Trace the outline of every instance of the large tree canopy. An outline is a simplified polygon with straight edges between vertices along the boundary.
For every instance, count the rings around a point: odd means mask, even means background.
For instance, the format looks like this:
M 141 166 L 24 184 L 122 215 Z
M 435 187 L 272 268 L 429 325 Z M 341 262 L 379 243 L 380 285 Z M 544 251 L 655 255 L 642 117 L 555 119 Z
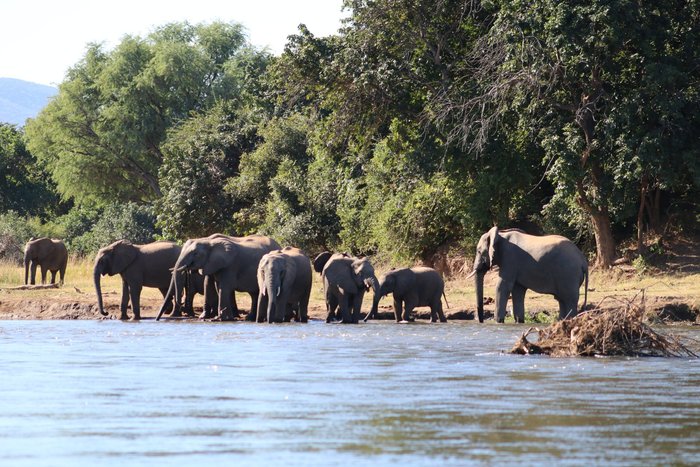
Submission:
M 488 30 L 475 44 L 459 85 L 435 97 L 442 127 L 466 147 L 479 150 L 499 132 L 503 121 L 515 117 L 519 126 L 540 142 L 549 168 L 547 174 L 558 190 L 557 196 L 578 207 L 588 216 L 595 235 L 598 264 L 609 266 L 616 255 L 611 222 L 628 214 L 629 202 L 641 188 L 643 195 L 651 187 L 675 188 L 694 184 L 698 186 L 700 82 L 698 49 L 700 29 L 698 1 L 623 1 L 595 0 L 587 2 L 551 0 L 501 1 L 492 4 L 492 19 Z
M 63 196 L 85 201 L 107 202 L 117 200 L 147 201 L 157 199 L 161 194 L 157 173 L 163 159 L 161 147 L 169 128 L 188 117 L 192 111 L 204 111 L 220 99 L 235 100 L 241 97 L 240 74 L 236 65 L 246 60 L 236 60 L 240 54 L 249 54 L 241 26 L 233 23 L 217 23 L 193 26 L 186 23 L 176 23 L 161 27 L 145 38 L 126 36 L 114 50 L 106 51 L 101 44 L 91 44 L 82 61 L 70 70 L 66 79 L 59 87 L 59 94 L 27 128 L 29 148 L 49 168 Z

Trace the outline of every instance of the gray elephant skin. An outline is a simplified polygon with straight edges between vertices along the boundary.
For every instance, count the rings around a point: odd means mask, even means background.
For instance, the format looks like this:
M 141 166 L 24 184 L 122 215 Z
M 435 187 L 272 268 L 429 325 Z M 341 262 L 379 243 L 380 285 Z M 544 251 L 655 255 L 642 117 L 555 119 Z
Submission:
M 179 257 L 176 262 L 172 274 L 188 270 L 199 270 L 202 275 L 207 277 L 205 288 L 205 302 L 212 289 L 211 279 L 215 280 L 218 297 L 216 310 L 217 317 L 207 314 L 207 308 L 201 318 L 215 318 L 225 321 L 234 320 L 238 315 L 238 310 L 235 302 L 234 291 L 250 293 L 252 309 L 256 311 L 259 291 L 257 277 L 257 269 L 261 258 L 267 253 L 280 248 L 279 244 L 269 237 L 258 235 L 252 235 L 244 237 L 232 237 L 221 234 L 214 234 L 207 237 L 188 240 L 183 246 Z
M 158 288 L 165 298 L 171 279 L 171 270 L 174 266 L 179 256 L 181 248 L 176 243 L 163 241 L 142 245 L 136 245 L 124 240 L 120 240 L 100 249 L 95 258 L 94 273 L 94 282 L 97 295 L 99 311 L 104 316 L 108 315 L 103 306 L 100 280 L 102 276 L 107 275 L 112 276 L 118 274 L 122 277 L 122 295 L 120 307 L 121 314 L 120 319 L 124 320 L 128 319 L 127 308 L 130 300 L 135 321 L 140 319 L 140 295 L 143 287 Z M 176 302 L 175 309 L 179 308 Z
M 257 273 L 258 285 L 260 292 L 257 311 L 257 322 L 283 322 L 292 309 L 298 310 L 297 320 L 303 323 L 308 322 L 308 305 L 311 291 L 312 277 L 311 262 L 301 249 L 291 247 L 287 247 L 282 250 L 273 251 L 263 256 L 259 264 Z
M 193 302 L 195 294 L 200 294 L 205 295 L 205 277 L 195 270 L 188 270 L 188 271 L 170 276 L 170 284 L 166 295 L 157 315 L 156 321 L 160 319 L 164 313 L 168 312 L 171 307 L 173 299 L 178 305 L 181 301 L 182 290 L 185 292 L 185 297 L 184 306 L 180 307 L 176 307 L 170 317 L 175 318 L 182 317 L 182 311 L 189 317 L 194 317 L 194 311 Z M 216 295 L 215 289 L 212 296 Z
M 342 253 L 331 254 L 324 252 L 317 256 L 314 261 L 314 269 L 321 272 L 323 283 L 326 305 L 328 314 L 325 322 L 332 322 L 336 308 L 338 309 L 343 323 L 358 323 L 360 318 L 362 302 L 366 291 L 373 290 L 375 297 L 378 292 L 378 281 L 370 261 L 366 258 L 358 258 Z
M 478 320 L 483 323 L 483 285 L 485 273 L 494 266 L 498 266 L 498 277 L 495 300 L 497 321 L 501 323 L 505 320 L 507 299 L 512 295 L 513 314 L 516 321 L 522 323 L 525 316 L 524 301 L 526 290 L 532 290 L 539 293 L 553 295 L 559 304 L 559 320 L 575 316 L 578 311 L 579 289 L 585 279 L 584 307 L 587 300 L 588 276 L 588 264 L 586 258 L 577 246 L 565 237 L 556 235 L 534 236 L 517 229 L 501 230 L 495 226 L 481 236 L 477 247 L 473 270 L 469 276 L 475 275 Z
M 393 304 L 396 322 L 406 321 L 404 322 L 415 321 L 410 315 L 415 307 L 429 306 L 431 310 L 431 322 L 447 322 L 443 312 L 441 299 L 444 295 L 444 281 L 441 275 L 434 269 L 427 267 L 415 267 L 409 268 L 393 269 L 383 276 L 379 283 L 379 292 L 375 295 L 372 308 L 365 318 L 365 322 L 370 318 L 376 316 L 380 299 L 389 294 L 393 294 Z
M 35 285 L 37 265 L 41 270 L 41 283 L 45 285 L 47 271 L 51 271 L 51 284 L 55 284 L 56 273 L 58 272 L 60 276 L 60 284 L 62 285 L 64 281 L 68 255 L 64 243 L 60 240 L 44 237 L 36 239 L 32 239 L 26 243 L 24 251 L 24 267 L 25 271 L 24 282 L 26 286 L 29 283 Z M 29 274 L 31 268 L 31 278 Z

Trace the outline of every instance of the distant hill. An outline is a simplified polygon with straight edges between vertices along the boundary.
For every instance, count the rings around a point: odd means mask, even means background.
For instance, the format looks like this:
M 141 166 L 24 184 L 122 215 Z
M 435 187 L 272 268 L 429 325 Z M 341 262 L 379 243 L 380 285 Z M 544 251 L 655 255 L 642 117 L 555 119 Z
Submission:
M 11 78 L 0 78 L 0 122 L 15 124 L 19 126 L 23 126 L 27 118 L 34 118 L 48 102 L 51 97 L 57 94 L 58 90 L 53 87 Z

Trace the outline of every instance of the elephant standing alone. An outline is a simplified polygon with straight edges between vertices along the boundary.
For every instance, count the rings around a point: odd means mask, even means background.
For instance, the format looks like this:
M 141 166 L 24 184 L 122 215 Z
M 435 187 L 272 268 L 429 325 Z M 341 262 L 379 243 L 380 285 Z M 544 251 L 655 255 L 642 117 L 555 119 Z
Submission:
M 140 319 L 140 295 L 143 287 L 149 287 L 158 288 L 165 298 L 167 293 L 171 277 L 170 271 L 173 267 L 180 253 L 180 246 L 172 242 L 161 241 L 143 245 L 136 245 L 124 240 L 120 240 L 100 249 L 96 256 L 94 268 L 94 282 L 97 295 L 99 311 L 104 316 L 108 315 L 103 306 L 100 279 L 105 274 L 112 276 L 119 273 L 122 279 L 122 295 L 120 307 L 121 312 L 120 319 L 124 320 L 128 319 L 127 308 L 130 299 L 132 305 L 133 317 L 136 321 Z M 179 309 L 179 304 L 175 302 L 175 309 Z
M 36 239 L 32 239 L 26 243 L 24 251 L 24 268 L 25 270 L 24 283 L 34 285 L 36 280 L 36 270 L 39 265 L 41 269 L 41 283 L 45 285 L 47 271 L 51 271 L 51 284 L 55 284 L 56 273 L 58 272 L 60 276 L 59 283 L 63 285 L 67 263 L 67 250 L 64 244 L 61 240 L 44 237 Z M 28 276 L 31 268 L 31 277 Z
M 504 322 L 508 298 L 512 293 L 513 313 L 516 321 L 522 323 L 525 315 L 524 304 L 525 293 L 529 288 L 539 293 L 554 295 L 559 303 L 559 319 L 575 316 L 578 310 L 579 289 L 585 278 L 584 308 L 587 300 L 588 276 L 588 263 L 580 249 L 565 237 L 555 235 L 533 236 L 517 229 L 501 230 L 495 226 L 481 237 L 477 247 L 473 270 L 469 277 L 475 275 L 478 318 L 483 323 L 483 285 L 485 273 L 495 265 L 499 266 L 498 274 L 499 278 L 496 287 L 496 316 L 498 322 Z
M 443 312 L 441 299 L 444 295 L 444 280 L 436 270 L 428 267 L 414 267 L 412 268 L 393 269 L 382 277 L 379 284 L 379 292 L 375 295 L 372 308 L 365 318 L 365 322 L 377 314 L 379 301 L 384 296 L 392 292 L 394 300 L 393 304 L 396 322 L 407 321 L 413 321 L 411 313 L 415 307 L 426 306 L 431 307 L 431 322 L 435 322 L 439 319 L 441 323 L 447 321 Z
M 297 321 L 308 322 L 308 304 L 311 291 L 312 277 L 311 264 L 309 259 L 299 248 L 287 247 L 282 250 L 278 250 L 265 254 L 259 263 L 257 275 L 260 292 L 257 311 L 257 322 L 281 322 L 285 320 L 287 312 L 291 308 L 296 307 L 298 314 Z

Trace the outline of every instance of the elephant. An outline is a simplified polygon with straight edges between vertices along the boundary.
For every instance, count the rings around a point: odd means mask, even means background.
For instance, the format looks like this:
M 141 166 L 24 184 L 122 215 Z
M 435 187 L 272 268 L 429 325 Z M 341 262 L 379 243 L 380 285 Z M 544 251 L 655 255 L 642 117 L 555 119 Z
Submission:
M 259 291 L 257 279 L 257 269 L 261 258 L 267 253 L 280 248 L 279 244 L 271 238 L 258 235 L 252 235 L 244 237 L 232 237 L 221 234 L 214 234 L 207 237 L 188 240 L 184 245 L 172 271 L 172 275 L 189 270 L 199 270 L 202 275 L 207 276 L 205 288 L 205 303 L 213 288 L 212 282 L 216 282 L 218 299 L 216 309 L 217 313 L 216 319 L 223 321 L 233 320 L 239 315 L 234 295 L 235 291 L 246 292 L 250 294 L 252 305 L 251 310 L 257 310 L 257 303 Z M 215 318 L 205 311 L 200 318 Z
M 323 253 L 314 260 L 314 270 L 321 269 L 326 305 L 328 314 L 325 322 L 331 322 L 333 318 L 335 309 L 339 308 L 343 323 L 358 323 L 359 321 L 364 293 L 372 288 L 376 298 L 378 291 L 378 281 L 370 261 L 366 258 L 357 258 L 344 253 L 338 253 L 330 255 Z
M 94 282 L 97 295 L 99 311 L 104 316 L 108 315 L 103 306 L 100 280 L 102 276 L 120 274 L 122 281 L 122 295 L 120 309 L 121 313 L 120 320 L 128 320 L 127 308 L 130 299 L 134 320 L 140 320 L 140 295 L 143 287 L 158 288 L 165 298 L 171 279 L 171 270 L 174 266 L 182 248 L 175 243 L 164 241 L 155 242 L 143 245 L 136 245 L 124 240 L 119 240 L 99 250 L 95 258 L 94 271 Z M 179 312 L 179 304 L 175 303 L 174 308 Z
M 157 321 L 161 317 L 163 313 L 166 313 L 173 299 L 180 304 L 180 292 L 184 290 L 185 296 L 184 305 L 172 313 L 170 317 L 182 317 L 182 310 L 189 317 L 194 317 L 194 311 L 193 302 L 195 294 L 200 294 L 205 295 L 205 284 L 206 278 L 200 274 L 197 270 L 192 270 L 179 274 L 177 282 L 171 273 L 170 285 L 161 307 L 157 316 Z M 205 302 L 205 309 L 208 307 Z M 176 284 L 177 286 L 177 295 L 176 292 Z M 217 292 L 214 290 L 213 295 Z
M 31 239 L 26 243 L 24 251 L 24 284 L 35 285 L 37 265 L 41 267 L 41 283 L 45 285 L 47 271 L 51 271 L 51 284 L 55 284 L 56 274 L 58 271 L 60 276 L 59 284 L 63 285 L 64 281 L 68 255 L 64 243 L 60 240 L 43 237 L 36 239 Z M 29 272 L 31 268 L 31 277 L 29 277 Z
M 296 307 L 298 315 L 297 320 L 303 323 L 308 322 L 308 305 L 311 291 L 312 279 L 311 262 L 302 250 L 292 247 L 287 247 L 282 250 L 278 250 L 268 253 L 262 257 L 257 270 L 257 277 L 260 294 L 257 311 L 257 322 L 283 322 L 291 308 Z
M 473 269 L 468 278 L 475 275 L 477 309 L 479 322 L 483 322 L 483 285 L 485 273 L 493 266 L 498 266 L 498 281 L 496 287 L 496 316 L 499 323 L 504 322 L 508 297 L 512 295 L 514 319 L 521 324 L 525 318 L 524 300 L 526 291 L 530 289 L 539 293 L 554 295 L 559 304 L 559 319 L 575 316 L 578 311 L 579 289 L 585 278 L 584 297 L 584 309 L 587 300 L 588 278 L 588 263 L 584 255 L 576 245 L 565 237 L 556 235 L 534 236 L 517 229 L 500 230 L 495 226 L 479 238 Z
M 396 322 L 407 321 L 413 321 L 411 313 L 415 307 L 430 306 L 431 310 L 431 322 L 437 322 L 438 317 L 441 323 L 447 321 L 443 312 L 441 299 L 444 295 L 444 280 L 436 270 L 428 267 L 414 267 L 410 268 L 393 269 L 383 276 L 379 283 L 379 292 L 375 294 L 372 309 L 363 320 L 366 321 L 377 314 L 379 301 L 382 297 L 392 293 L 394 302 L 393 304 Z

